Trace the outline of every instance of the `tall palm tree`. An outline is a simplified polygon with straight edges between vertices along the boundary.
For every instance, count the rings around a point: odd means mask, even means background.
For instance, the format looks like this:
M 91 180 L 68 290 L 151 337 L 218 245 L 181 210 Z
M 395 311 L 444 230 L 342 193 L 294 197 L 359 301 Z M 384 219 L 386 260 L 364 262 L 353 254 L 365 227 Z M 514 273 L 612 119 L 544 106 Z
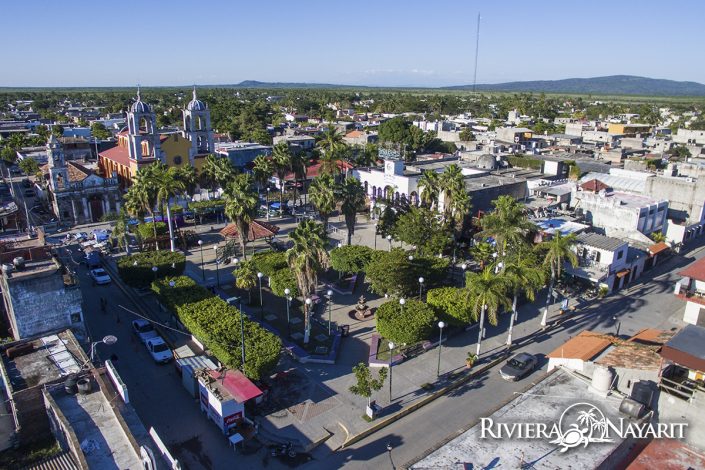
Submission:
M 481 344 L 484 334 L 484 325 L 486 315 L 491 326 L 496 326 L 498 322 L 498 314 L 501 308 L 509 308 L 511 301 L 507 296 L 510 285 L 508 278 L 502 273 L 495 273 L 495 267 L 492 265 L 486 267 L 479 273 L 467 273 L 467 298 L 471 303 L 475 317 L 479 314 L 479 328 L 476 355 L 480 356 Z
M 257 285 L 257 270 L 252 261 L 245 261 L 240 264 L 238 268 L 232 273 L 235 277 L 235 286 L 240 289 L 247 290 L 248 294 L 248 304 L 252 304 L 252 289 Z
M 119 213 L 112 231 L 110 235 L 110 238 L 115 241 L 120 249 L 125 249 L 127 255 L 131 254 L 129 248 L 128 229 L 128 220 L 126 215 L 125 210 L 121 210 Z
M 254 218 L 257 210 L 258 198 L 252 186 L 252 177 L 248 174 L 239 174 L 234 179 L 226 188 L 224 192 L 225 206 L 225 215 L 235 223 L 238 231 L 243 258 L 246 258 L 246 246 L 249 229 L 250 224 Z
M 439 178 L 440 182 L 440 189 L 444 199 L 444 212 L 446 219 L 450 218 L 450 215 L 453 209 L 455 201 L 467 194 L 464 181 L 464 176 L 460 167 L 456 164 L 452 164 L 445 168 Z
M 480 236 L 494 238 L 499 258 L 502 259 L 506 256 L 513 250 L 518 250 L 521 246 L 526 244 L 526 238 L 529 232 L 534 228 L 533 224 L 529 221 L 524 212 L 523 206 L 510 196 L 502 195 L 492 203 L 495 209 L 489 214 L 480 219 L 480 224 L 483 230 L 480 232 Z
M 157 163 L 149 166 L 152 171 L 149 180 L 150 184 L 156 189 L 156 196 L 158 205 L 166 204 L 167 222 L 170 240 L 170 249 L 173 253 L 176 250 L 170 204 L 169 203 L 170 199 L 179 195 L 185 190 L 186 185 L 179 177 L 179 170 L 175 167 L 168 167 L 160 163 Z
M 255 158 L 253 162 L 253 166 L 252 170 L 254 178 L 258 188 L 258 194 L 261 192 L 262 188 L 266 185 L 274 170 L 273 165 L 271 161 L 268 157 L 264 155 L 260 155 Z
M 536 259 L 531 253 L 520 253 L 513 256 L 507 260 L 503 268 L 503 273 L 509 280 L 513 292 L 512 307 L 512 311 L 506 344 L 509 348 L 512 344 L 512 335 L 514 324 L 518 317 L 517 304 L 518 295 L 523 292 L 526 297 L 529 301 L 534 301 L 536 292 L 545 283 L 545 270 L 541 268 Z
M 303 181 L 302 190 L 306 180 L 307 174 L 307 159 L 305 154 L 301 151 L 297 151 L 292 154 L 291 163 L 291 167 L 294 177 L 294 204 L 295 206 L 298 199 L 298 183 Z
M 556 279 L 560 277 L 561 272 L 564 262 L 568 262 L 572 266 L 578 265 L 578 258 L 572 247 L 577 243 L 576 237 L 573 233 L 563 236 L 558 230 L 551 239 L 540 243 L 537 247 L 543 254 L 544 257 L 543 266 L 550 268 L 551 274 L 550 283 L 547 295 L 546 303 L 541 321 L 541 326 L 545 327 L 547 323 L 548 309 L 550 305 L 552 297 L 553 289 Z
M 304 299 L 315 293 L 318 282 L 318 273 L 329 266 L 329 256 L 326 250 L 327 236 L 323 226 L 311 220 L 303 220 L 290 234 L 290 238 L 293 242 L 293 246 L 286 252 L 287 263 L 295 275 L 299 291 Z M 308 343 L 310 334 L 310 311 L 305 316 L 305 328 L 304 343 Z
M 154 232 L 155 246 L 156 250 L 159 250 L 157 235 L 156 222 L 154 219 L 154 208 L 156 204 L 156 192 L 154 186 L 150 184 L 149 179 L 151 174 L 149 167 L 138 170 L 133 181 L 124 197 L 124 206 L 128 214 L 139 218 L 143 222 L 145 213 L 152 217 L 152 224 Z
M 334 178 L 330 175 L 323 174 L 313 179 L 309 189 L 308 196 L 310 202 L 317 210 L 322 220 L 324 227 L 328 228 L 328 220 L 336 205 L 335 184 Z
M 283 197 L 285 185 L 285 178 L 289 171 L 291 171 L 291 163 L 292 157 L 288 145 L 285 141 L 281 141 L 273 147 L 272 160 L 273 167 L 279 181 L 280 191 L 280 216 L 283 216 Z
M 340 186 L 339 200 L 342 202 L 341 209 L 344 215 L 347 229 L 347 244 L 351 245 L 351 239 L 354 233 L 356 220 L 357 211 L 361 209 L 365 202 L 365 194 L 364 189 L 360 181 L 354 178 L 347 178 Z
M 481 269 L 492 262 L 493 256 L 495 253 L 492 245 L 486 242 L 478 242 L 469 250 L 475 260 L 479 262 Z
M 236 171 L 229 159 L 224 157 L 219 157 L 210 153 L 205 160 L 201 172 L 201 182 L 213 191 L 214 191 L 220 187 L 224 187 L 233 178 L 236 173 Z
M 340 167 L 339 163 L 343 156 L 347 150 L 347 144 L 342 140 L 342 136 L 335 127 L 329 127 L 322 135 L 317 144 L 322 153 L 320 160 L 320 165 L 319 172 L 323 174 L 337 175 L 340 171 Z
M 433 210 L 438 203 L 441 187 L 440 175 L 434 171 L 429 170 L 425 170 L 419 180 L 417 186 L 420 193 L 419 196 L 421 203 Z

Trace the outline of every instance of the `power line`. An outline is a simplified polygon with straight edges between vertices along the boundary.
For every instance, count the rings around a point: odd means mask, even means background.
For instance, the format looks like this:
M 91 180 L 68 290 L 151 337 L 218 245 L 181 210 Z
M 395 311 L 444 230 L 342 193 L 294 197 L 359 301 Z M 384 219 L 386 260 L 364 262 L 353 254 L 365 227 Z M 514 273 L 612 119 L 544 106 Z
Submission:
M 122 305 L 117 305 L 122 309 L 138 317 L 145 320 L 169 330 L 191 337 L 191 334 L 172 327 L 142 315 L 134 311 L 129 309 Z

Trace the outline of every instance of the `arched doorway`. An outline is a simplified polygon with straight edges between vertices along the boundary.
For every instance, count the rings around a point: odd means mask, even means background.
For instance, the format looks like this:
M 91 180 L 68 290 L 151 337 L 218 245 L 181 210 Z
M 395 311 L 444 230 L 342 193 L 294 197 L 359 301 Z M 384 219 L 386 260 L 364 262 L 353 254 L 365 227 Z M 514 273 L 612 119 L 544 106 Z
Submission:
M 90 206 L 90 211 L 92 218 L 92 222 L 99 222 L 104 213 L 103 208 L 103 203 L 102 199 L 99 195 L 95 195 L 90 197 L 88 202 Z

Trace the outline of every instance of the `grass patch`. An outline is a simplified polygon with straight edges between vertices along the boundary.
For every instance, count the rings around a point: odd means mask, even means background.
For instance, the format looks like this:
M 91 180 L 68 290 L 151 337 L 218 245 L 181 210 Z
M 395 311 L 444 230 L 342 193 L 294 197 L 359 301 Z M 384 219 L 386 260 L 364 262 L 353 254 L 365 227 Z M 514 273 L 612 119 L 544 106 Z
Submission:
M 9 449 L 0 453 L 0 468 L 22 468 L 28 466 L 59 454 L 62 452 L 58 443 L 55 439 L 51 438 L 39 442 L 23 446 L 16 449 Z
M 435 388 L 435 386 L 433 384 L 429 383 L 425 383 L 421 385 L 421 387 L 423 390 L 428 392 L 434 390 Z
M 368 423 L 373 421 L 374 420 L 367 415 L 363 415 L 361 416 L 364 421 L 368 422 Z

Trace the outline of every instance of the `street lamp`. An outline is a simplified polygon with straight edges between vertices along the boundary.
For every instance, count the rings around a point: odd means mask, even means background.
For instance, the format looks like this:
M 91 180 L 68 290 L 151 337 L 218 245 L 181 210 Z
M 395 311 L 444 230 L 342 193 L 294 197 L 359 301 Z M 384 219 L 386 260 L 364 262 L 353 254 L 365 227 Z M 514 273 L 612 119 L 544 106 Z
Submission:
M 438 322 L 439 332 L 439 343 L 438 356 L 437 377 L 441 376 L 440 375 L 441 352 L 442 344 L 442 333 L 444 326 L 445 328 L 445 324 L 442 320 Z
M 217 285 L 218 289 L 220 287 L 219 274 L 219 266 L 218 253 L 217 251 L 218 247 L 217 245 L 213 247 L 215 255 L 216 273 Z
M 312 299 L 307 297 L 305 300 L 305 328 L 304 343 L 307 344 L 309 340 L 310 332 L 310 310 L 312 302 Z
M 386 237 L 389 243 L 389 251 L 391 251 L 392 247 L 392 237 L 391 235 L 387 235 L 387 237 Z
M 377 242 L 378 228 L 378 224 L 375 224 L 374 227 L 375 230 L 374 235 L 374 248 L 376 251 L 377 247 Z
M 389 349 L 390 353 L 389 366 L 389 398 L 390 404 L 392 401 L 392 373 L 393 359 L 394 353 L 393 355 L 395 345 L 391 340 L 388 344 Z
M 461 264 L 462 274 L 463 287 L 466 287 L 466 270 L 468 266 L 466 263 Z
M 400 307 L 401 305 L 401 311 L 403 315 L 403 309 L 406 302 L 407 301 L 403 298 L 400 298 L 399 301 Z
M 409 255 L 408 258 L 409 261 L 412 262 L 414 258 L 413 255 Z
M 392 452 L 393 448 L 391 444 L 392 443 L 387 443 L 386 447 L 389 457 L 392 468 L 392 470 L 396 470 L 393 459 L 392 458 Z
M 419 283 L 419 299 L 421 302 L 422 298 L 423 288 L 424 281 L 425 281 L 423 277 L 419 277 L 418 281 Z
M 204 265 L 203 256 L 203 242 L 200 238 L 197 242 L 200 248 L 201 262 L 201 268 L 202 276 L 202 280 L 205 281 Z
M 621 325 L 621 321 L 618 321 L 618 320 L 617 316 L 613 316 L 612 319 L 615 323 L 616 321 L 615 327 L 616 325 L 616 331 L 615 336 L 619 336 Z
M 266 204 L 265 202 L 266 210 L 266 220 L 269 221 L 270 219 L 270 212 L 269 199 L 269 195 L 270 189 L 268 185 L 267 189 Z
M 332 299 L 333 291 L 329 289 L 327 292 L 328 306 L 328 334 L 330 337 L 331 331 L 331 319 L 332 303 Z
M 287 310 L 287 336 L 290 336 L 290 312 L 291 290 L 287 288 L 286 287 L 284 291 L 287 303 L 286 302 Z
M 94 342 L 91 344 L 90 355 L 90 359 L 91 363 L 93 362 L 94 358 L 95 349 L 96 345 L 101 344 L 105 344 L 109 346 L 115 344 L 118 340 L 116 336 L 110 335 L 106 335 L 106 336 L 102 338 L 102 340 Z
M 262 281 L 263 273 L 258 271 L 257 276 L 259 284 L 260 310 L 261 316 L 260 314 L 260 319 L 263 320 L 263 307 L 262 286 Z

